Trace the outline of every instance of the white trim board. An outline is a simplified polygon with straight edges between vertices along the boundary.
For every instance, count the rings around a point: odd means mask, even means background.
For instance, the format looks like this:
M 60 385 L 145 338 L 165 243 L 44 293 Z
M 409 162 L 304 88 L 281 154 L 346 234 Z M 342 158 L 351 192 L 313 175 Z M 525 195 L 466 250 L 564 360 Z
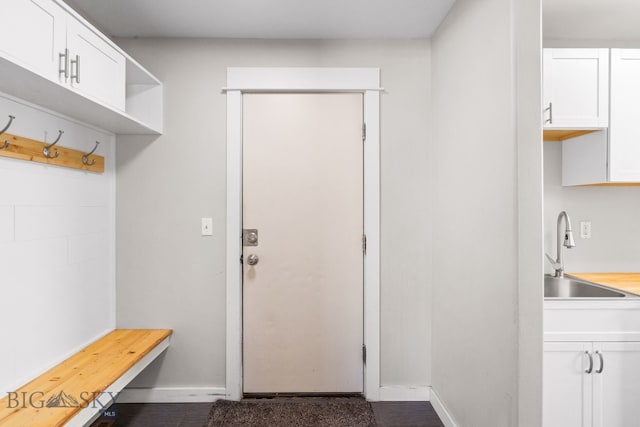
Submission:
M 172 387 L 152 388 L 127 388 L 123 390 L 117 398 L 117 403 L 209 403 L 226 397 L 226 390 L 222 387 L 206 387 L 194 388 Z
M 364 231 L 367 236 L 367 253 L 364 259 L 364 343 L 367 348 L 367 362 L 364 368 L 364 393 L 367 400 L 378 401 L 380 393 L 380 130 L 380 70 L 376 68 L 227 68 L 227 87 L 232 89 L 226 89 L 227 103 L 227 140 L 226 289 L 227 300 L 226 333 L 226 398 L 238 401 L 242 396 L 242 267 L 239 261 L 242 251 L 241 240 L 242 216 L 242 94 L 252 92 L 352 92 L 363 93 L 364 105 L 364 118 L 367 128 L 367 137 L 364 146 Z
M 431 387 L 427 386 L 381 386 L 379 393 L 379 401 L 429 401 L 431 396 Z
M 454 421 L 452 417 L 440 399 L 436 391 L 431 387 L 430 402 L 435 411 L 445 427 L 459 427 Z
M 307 68 L 303 67 L 277 68 L 245 67 L 239 68 L 229 67 L 227 71 L 227 87 L 221 90 L 226 91 L 256 92 L 271 91 L 291 91 L 314 92 L 320 91 L 351 92 L 380 91 L 379 84 L 379 69 L 375 68 Z

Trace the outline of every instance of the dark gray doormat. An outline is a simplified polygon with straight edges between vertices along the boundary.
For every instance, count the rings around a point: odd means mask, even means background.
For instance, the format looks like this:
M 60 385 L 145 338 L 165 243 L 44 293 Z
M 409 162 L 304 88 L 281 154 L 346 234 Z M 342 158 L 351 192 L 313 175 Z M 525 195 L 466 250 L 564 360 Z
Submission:
M 215 402 L 209 416 L 208 427 L 234 427 L 238 426 L 267 427 L 279 426 L 306 427 L 372 427 L 376 425 L 374 414 L 370 404 L 362 398 L 311 398 L 246 399 L 239 402 L 233 401 L 219 400 Z

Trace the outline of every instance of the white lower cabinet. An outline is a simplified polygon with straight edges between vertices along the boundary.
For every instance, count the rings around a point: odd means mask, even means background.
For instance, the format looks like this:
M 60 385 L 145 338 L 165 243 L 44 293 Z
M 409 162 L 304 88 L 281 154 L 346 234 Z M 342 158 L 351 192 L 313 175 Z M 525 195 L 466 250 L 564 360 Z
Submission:
M 588 353 L 592 351 L 592 344 L 579 342 L 553 342 L 544 344 L 543 407 L 543 413 L 544 427 L 574 427 L 591 426 L 591 399 L 593 387 L 591 374 L 586 373 L 588 366 Z
M 605 342 L 593 344 L 595 351 L 599 351 L 602 356 L 604 364 L 601 374 L 596 374 L 593 378 L 594 404 L 593 425 L 599 427 L 623 427 L 640 425 L 640 342 Z
M 544 427 L 627 427 L 640 425 L 640 342 L 544 342 L 544 384 L 543 413 Z

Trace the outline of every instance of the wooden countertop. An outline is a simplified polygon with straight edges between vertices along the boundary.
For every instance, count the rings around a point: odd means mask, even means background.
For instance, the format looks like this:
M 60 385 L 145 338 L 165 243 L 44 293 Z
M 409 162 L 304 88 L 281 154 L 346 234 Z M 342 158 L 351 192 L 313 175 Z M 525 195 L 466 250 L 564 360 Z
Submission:
M 576 278 L 606 286 L 612 288 L 635 294 L 640 296 L 640 273 L 568 273 L 566 274 Z

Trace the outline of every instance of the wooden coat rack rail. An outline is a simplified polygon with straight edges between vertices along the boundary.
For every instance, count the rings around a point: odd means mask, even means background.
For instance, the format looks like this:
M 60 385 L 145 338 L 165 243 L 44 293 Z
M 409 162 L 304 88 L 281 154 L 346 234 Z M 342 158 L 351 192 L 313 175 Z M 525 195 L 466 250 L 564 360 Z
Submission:
M 95 141 L 95 145 L 91 151 L 85 152 L 56 145 L 62 139 L 64 131 L 60 131 L 56 140 L 52 143 L 43 142 L 11 134 L 5 132 L 10 126 L 14 117 L 10 116 L 9 122 L 0 133 L 0 156 L 16 159 L 54 165 L 64 167 L 84 170 L 99 173 L 104 173 L 104 157 L 92 154 L 98 148 L 99 142 Z

